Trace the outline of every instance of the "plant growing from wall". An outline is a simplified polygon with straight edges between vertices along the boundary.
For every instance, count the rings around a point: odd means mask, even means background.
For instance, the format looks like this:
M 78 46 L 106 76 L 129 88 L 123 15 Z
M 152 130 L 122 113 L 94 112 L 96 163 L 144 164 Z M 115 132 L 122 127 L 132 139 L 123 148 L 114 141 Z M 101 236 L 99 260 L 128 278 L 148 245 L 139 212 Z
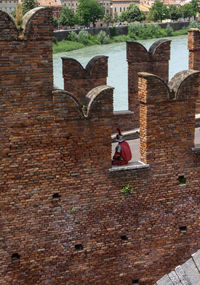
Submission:
M 120 191 L 121 193 L 126 195 L 127 194 L 135 193 L 134 189 L 129 185 L 131 184 L 126 184 L 128 185 L 123 186 L 121 190 Z
M 15 23 L 18 29 L 21 28 L 23 15 L 22 10 L 22 5 L 23 4 L 19 3 L 16 8 Z
M 38 5 L 36 1 L 34 0 L 22 0 L 22 7 L 23 15 L 25 14 L 30 10 L 36 8 L 34 7 L 38 7 Z

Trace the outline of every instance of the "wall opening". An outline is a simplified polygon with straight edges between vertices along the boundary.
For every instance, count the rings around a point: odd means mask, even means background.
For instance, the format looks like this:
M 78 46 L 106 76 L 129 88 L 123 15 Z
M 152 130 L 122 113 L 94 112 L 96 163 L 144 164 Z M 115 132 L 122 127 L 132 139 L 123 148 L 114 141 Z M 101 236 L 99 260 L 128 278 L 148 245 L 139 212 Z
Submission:
M 80 251 L 78 250 L 83 250 L 83 245 L 81 244 L 76 244 L 75 246 L 75 250 Z
M 180 232 L 186 232 L 187 230 L 187 226 L 180 226 L 179 228 Z
M 135 279 L 137 280 L 132 280 L 132 284 L 139 285 L 139 280 Z
M 59 199 L 61 197 L 59 193 L 55 193 L 52 195 L 52 199 Z
M 178 178 L 179 184 L 186 184 L 187 179 L 183 176 L 179 176 Z
M 13 253 L 11 258 L 12 262 L 19 262 L 20 260 L 20 255 L 18 253 L 14 253 L 14 255 Z
M 128 239 L 128 237 L 126 235 L 122 235 L 121 238 L 122 241 L 127 241 Z

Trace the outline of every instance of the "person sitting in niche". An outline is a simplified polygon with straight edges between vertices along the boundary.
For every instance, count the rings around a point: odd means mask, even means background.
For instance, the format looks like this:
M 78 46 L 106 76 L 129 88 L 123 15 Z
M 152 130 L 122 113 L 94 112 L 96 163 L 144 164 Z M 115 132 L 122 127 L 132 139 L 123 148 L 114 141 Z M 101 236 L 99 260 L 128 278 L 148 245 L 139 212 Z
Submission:
M 116 137 L 116 141 L 118 142 L 118 145 L 116 146 L 114 155 L 112 159 L 112 164 L 115 165 L 123 165 L 128 164 L 128 162 L 132 159 L 132 155 L 129 144 L 125 141 L 123 137 L 119 128 L 117 128 L 118 133 Z

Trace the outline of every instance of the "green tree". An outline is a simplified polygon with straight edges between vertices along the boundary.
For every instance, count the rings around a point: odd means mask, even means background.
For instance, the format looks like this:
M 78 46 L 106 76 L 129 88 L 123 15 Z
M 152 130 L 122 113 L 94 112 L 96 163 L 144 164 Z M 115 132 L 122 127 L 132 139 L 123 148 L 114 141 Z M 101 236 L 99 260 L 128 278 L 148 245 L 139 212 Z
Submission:
M 119 20 L 119 18 L 116 12 L 114 14 L 114 21 L 116 24 Z
M 182 14 L 181 13 L 181 9 L 178 7 L 174 5 L 170 5 L 169 8 L 169 18 L 172 20 L 179 20 L 177 19 L 181 18 Z
M 79 0 L 79 4 L 77 8 L 77 13 L 80 19 L 82 25 L 83 24 L 86 26 L 88 26 L 91 21 L 93 24 L 93 26 L 95 26 L 95 22 L 99 19 L 102 19 L 104 15 L 105 11 L 103 6 L 102 6 L 95 0 Z
M 22 9 L 23 15 L 29 11 L 30 10 L 38 6 L 37 2 L 34 0 L 22 0 Z
M 185 18 L 190 18 L 194 16 L 195 18 L 196 14 L 196 10 L 194 8 L 192 3 L 186 3 L 188 4 L 184 4 L 181 8 L 181 12 L 182 16 L 185 20 Z
M 105 14 L 103 18 L 104 23 L 108 24 L 107 25 L 108 27 L 110 22 L 111 23 L 112 22 L 112 18 L 110 14 Z
M 74 26 L 76 21 L 75 19 L 75 15 L 72 9 L 70 9 L 66 7 L 62 9 L 60 15 L 59 21 L 61 25 L 66 26 L 70 26 L 70 27 Z
M 127 12 L 123 11 L 122 12 L 119 17 L 119 20 L 122 22 L 127 21 Z
M 144 13 L 142 13 L 136 4 L 132 3 L 131 3 L 127 9 L 127 18 L 128 22 L 141 21 L 145 19 L 145 17 Z
M 150 12 L 150 18 L 154 20 L 155 21 L 161 20 L 161 21 L 168 18 L 169 12 L 167 6 L 164 5 L 163 2 L 159 1 L 160 0 L 155 0 L 154 4 L 153 4 L 151 9 Z

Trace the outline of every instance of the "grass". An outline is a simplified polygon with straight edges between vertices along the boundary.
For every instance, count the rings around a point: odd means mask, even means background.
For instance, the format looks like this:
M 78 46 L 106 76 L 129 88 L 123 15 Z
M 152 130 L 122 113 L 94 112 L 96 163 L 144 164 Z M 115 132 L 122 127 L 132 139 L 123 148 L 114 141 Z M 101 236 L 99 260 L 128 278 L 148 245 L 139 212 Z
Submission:
M 65 52 L 75 50 L 80 49 L 84 47 L 85 47 L 85 45 L 81 43 L 72 41 L 62 40 L 64 41 L 56 42 L 58 43 L 53 43 L 53 53 Z

